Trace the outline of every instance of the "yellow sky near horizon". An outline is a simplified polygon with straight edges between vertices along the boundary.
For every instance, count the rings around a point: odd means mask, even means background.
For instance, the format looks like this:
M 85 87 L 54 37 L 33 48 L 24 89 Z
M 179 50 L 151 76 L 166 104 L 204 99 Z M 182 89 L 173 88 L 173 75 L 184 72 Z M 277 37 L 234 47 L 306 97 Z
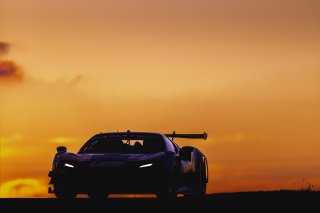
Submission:
M 50 169 L 56 146 L 67 145 L 70 150 L 76 152 L 87 139 L 98 132 L 125 130 L 139 131 L 196 133 L 206 131 L 209 135 L 208 141 L 177 141 L 181 146 L 190 145 L 199 147 L 208 157 L 210 169 L 209 193 L 216 192 L 300 188 L 304 178 L 315 184 L 320 184 L 320 158 L 318 152 L 320 145 L 320 5 L 318 0 L 269 1 L 255 0 L 152 1 L 142 0 L 104 1 L 100 0 L 80 1 L 3 0 L 0 4 L 0 158 L 0 197 L 14 196 L 23 197 L 46 196 L 47 173 Z M 14 62 L 19 73 L 8 72 L 8 62 Z

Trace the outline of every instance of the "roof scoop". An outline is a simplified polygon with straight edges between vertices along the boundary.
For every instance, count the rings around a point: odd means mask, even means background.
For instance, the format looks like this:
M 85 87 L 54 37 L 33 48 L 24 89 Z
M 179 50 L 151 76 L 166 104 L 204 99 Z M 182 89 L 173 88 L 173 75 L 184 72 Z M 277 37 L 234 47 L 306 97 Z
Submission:
M 64 146 L 58 146 L 57 148 L 57 152 L 60 153 L 66 152 L 67 150 L 68 149 Z

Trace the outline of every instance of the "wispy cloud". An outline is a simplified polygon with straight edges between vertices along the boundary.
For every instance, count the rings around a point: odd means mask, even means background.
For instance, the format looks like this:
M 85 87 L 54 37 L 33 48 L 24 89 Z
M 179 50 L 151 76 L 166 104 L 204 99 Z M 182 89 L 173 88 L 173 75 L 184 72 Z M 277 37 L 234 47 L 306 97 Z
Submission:
M 17 142 L 21 141 L 23 138 L 23 136 L 19 134 L 14 134 L 14 135 L 2 137 L 1 135 L 0 140 L 1 147 L 0 154 L 0 159 L 2 159 L 10 157 L 14 155 L 19 155 L 20 153 L 20 151 L 12 146 L 13 145 Z
M 20 154 L 20 151 L 14 148 L 6 147 L 2 147 L 0 153 L 0 159 L 4 159 L 9 157 L 16 156 Z
M 13 197 L 17 198 L 30 197 L 43 197 L 47 195 L 47 188 L 45 184 L 36 179 L 31 178 L 28 178 L 24 179 L 15 179 L 7 181 L 0 185 L 0 197 L 3 198 L 9 198 Z
M 237 142 L 243 142 L 248 140 L 249 139 L 248 136 L 243 133 L 230 133 L 232 134 L 219 135 L 215 135 L 211 136 L 213 141 L 216 142 L 223 143 L 227 143 L 232 142 L 230 143 Z
M 0 56 L 9 52 L 9 47 L 10 47 L 9 43 L 5 42 L 1 42 L 0 40 Z
M 74 137 L 54 137 L 56 138 L 52 138 L 51 141 L 52 142 L 56 144 L 63 144 L 75 142 L 80 140 L 79 139 Z
M 83 80 L 83 76 L 81 75 L 76 75 L 74 78 L 69 81 L 68 85 L 71 86 L 75 86 L 80 82 Z
M 3 137 L 1 135 L 0 139 L 0 143 L 8 143 L 16 141 L 19 141 L 23 139 L 23 136 L 20 134 L 16 134 L 12 135 Z
M 21 67 L 11 60 L 4 60 L 3 57 L 5 55 L 9 52 L 10 48 L 10 44 L 6 42 L 1 42 L 0 40 L 0 79 L 11 80 L 22 80 L 24 77 L 24 73 Z

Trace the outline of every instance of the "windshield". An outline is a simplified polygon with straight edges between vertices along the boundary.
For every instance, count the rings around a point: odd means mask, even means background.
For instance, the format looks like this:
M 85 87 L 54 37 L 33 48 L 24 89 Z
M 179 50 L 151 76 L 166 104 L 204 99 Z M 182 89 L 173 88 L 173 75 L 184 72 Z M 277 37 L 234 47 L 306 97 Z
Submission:
M 131 134 L 129 135 L 121 133 L 122 134 L 118 134 L 114 133 L 116 134 L 111 134 L 99 135 L 92 138 L 80 149 L 79 153 L 113 153 L 128 154 L 132 153 L 141 154 L 151 154 L 165 151 L 165 144 L 164 140 L 162 136 L 158 134 Z

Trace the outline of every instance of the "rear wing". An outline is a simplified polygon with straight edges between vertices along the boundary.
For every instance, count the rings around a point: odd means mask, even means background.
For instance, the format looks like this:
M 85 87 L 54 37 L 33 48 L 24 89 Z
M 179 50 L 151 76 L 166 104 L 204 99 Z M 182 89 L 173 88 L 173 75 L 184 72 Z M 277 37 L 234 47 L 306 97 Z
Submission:
M 172 138 L 173 141 L 175 137 L 176 138 L 183 138 L 198 139 L 202 139 L 206 140 L 207 138 L 207 133 L 205 132 L 202 134 L 176 134 L 175 131 L 171 134 L 164 134 L 168 137 Z

